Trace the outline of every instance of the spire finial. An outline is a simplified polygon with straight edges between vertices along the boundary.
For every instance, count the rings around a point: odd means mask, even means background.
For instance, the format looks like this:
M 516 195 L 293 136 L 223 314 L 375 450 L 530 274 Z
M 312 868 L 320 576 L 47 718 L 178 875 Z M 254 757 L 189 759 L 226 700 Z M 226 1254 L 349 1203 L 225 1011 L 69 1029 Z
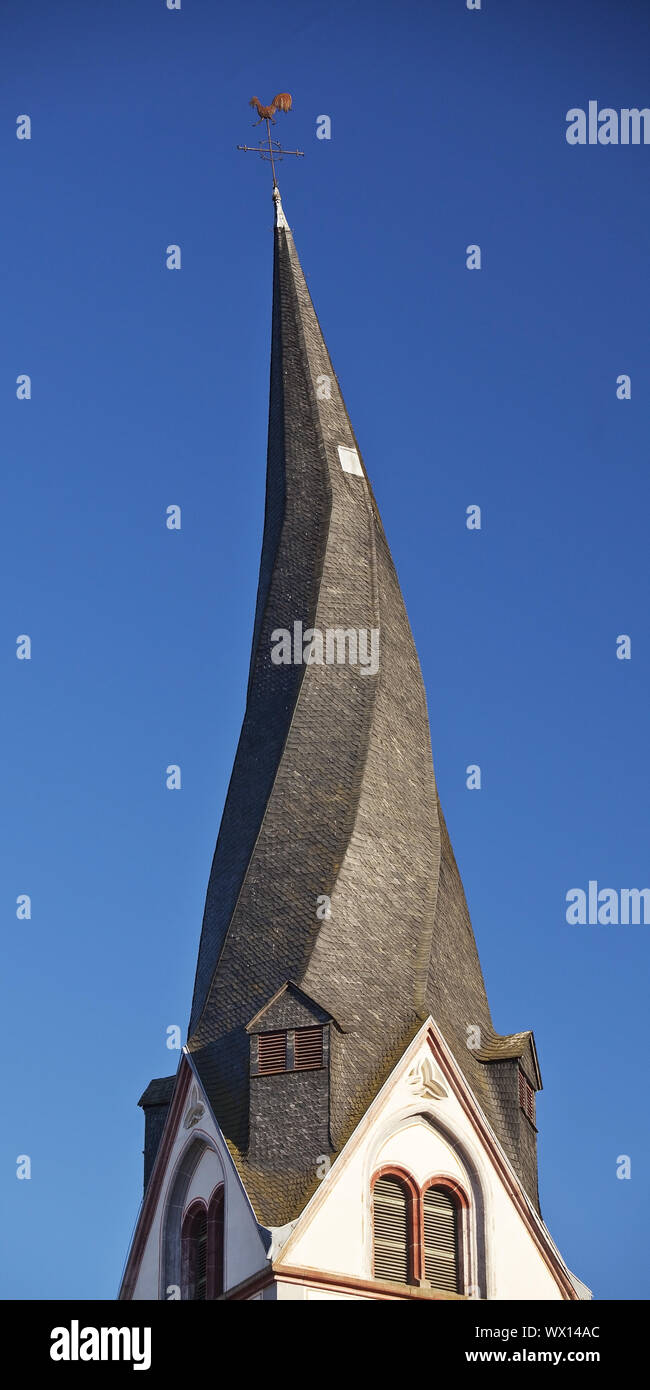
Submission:
M 237 145 L 238 150 L 258 153 L 263 160 L 271 163 L 273 180 L 274 198 L 277 185 L 275 166 L 275 161 L 281 161 L 285 154 L 304 157 L 304 152 L 299 150 L 285 150 L 279 142 L 271 139 L 270 132 L 270 125 L 275 124 L 274 115 L 276 111 L 289 112 L 292 107 L 292 96 L 288 93 L 279 93 L 274 98 L 272 103 L 268 106 L 263 106 L 257 97 L 251 98 L 249 104 L 257 110 L 259 119 L 254 123 L 254 127 L 265 121 L 267 136 L 265 145 L 261 140 L 257 147 L 249 147 L 245 145 Z M 287 226 L 280 204 L 276 204 L 279 217 L 284 220 L 278 220 L 277 225 Z
M 279 228 L 283 228 L 289 230 L 289 225 L 287 221 L 283 210 L 279 187 L 275 182 L 274 184 L 272 196 L 275 204 L 276 218 L 275 226 Z

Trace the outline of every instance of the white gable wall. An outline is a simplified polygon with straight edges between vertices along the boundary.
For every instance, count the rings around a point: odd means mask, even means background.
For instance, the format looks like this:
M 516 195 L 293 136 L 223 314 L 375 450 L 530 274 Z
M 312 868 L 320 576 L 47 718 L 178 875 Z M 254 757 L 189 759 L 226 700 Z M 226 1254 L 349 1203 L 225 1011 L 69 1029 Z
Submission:
M 465 1295 L 493 1299 L 562 1299 L 566 1295 L 508 1190 L 508 1181 L 516 1182 L 511 1169 L 505 1179 L 499 1169 L 497 1140 L 482 1137 L 449 1081 L 460 1073 L 441 1038 L 440 1067 L 434 1062 L 427 1038 L 427 1023 L 409 1048 L 294 1227 L 273 1263 L 276 1283 L 261 1293 L 254 1289 L 250 1297 L 299 1300 L 372 1299 L 372 1288 L 317 1287 L 309 1278 L 324 1274 L 345 1280 L 372 1281 L 371 1179 L 378 1169 L 388 1167 L 408 1170 L 421 1189 L 432 1178 L 445 1178 L 460 1185 L 469 1200 L 469 1212 L 463 1218 Z M 231 1289 L 270 1266 L 259 1229 L 227 1148 L 195 1076 L 180 1113 L 133 1295 L 137 1301 L 166 1298 L 163 1215 L 171 1198 L 180 1191 L 183 1212 L 198 1196 L 208 1201 L 218 1183 L 225 1183 L 225 1289 Z
M 564 1294 L 515 1205 L 489 1151 L 441 1071 L 432 1062 L 425 1027 L 409 1049 L 298 1222 L 275 1265 L 280 1279 L 284 1265 L 367 1280 L 372 1279 L 372 1235 L 370 1217 L 371 1178 L 378 1168 L 388 1164 L 407 1169 L 421 1186 L 432 1177 L 447 1177 L 460 1183 L 470 1200 L 466 1254 L 466 1294 L 491 1299 L 562 1299 Z M 432 1090 L 444 1090 L 444 1095 L 423 1095 L 422 1076 L 433 1078 Z M 296 1285 L 278 1292 L 280 1297 L 300 1298 L 305 1296 Z M 315 1291 L 306 1296 L 324 1297 Z
M 218 1185 L 224 1182 L 224 1167 L 218 1154 L 212 1148 L 206 1148 L 199 1161 L 193 1177 L 190 1183 L 184 1203 L 186 1209 L 197 1197 L 208 1201 L 214 1190 Z
M 198 1158 L 183 1200 L 183 1211 L 199 1196 L 207 1202 L 218 1184 L 224 1181 L 224 1247 L 225 1289 L 231 1288 L 268 1266 L 266 1254 L 254 1215 L 222 1136 L 214 1120 L 198 1082 L 194 1081 L 199 1102 L 205 1107 L 199 1122 L 191 1129 L 184 1128 L 185 1106 L 179 1120 L 151 1227 L 149 1231 L 133 1296 L 134 1300 L 156 1300 L 169 1297 L 164 1287 L 163 1216 L 176 1177 L 189 1153 Z

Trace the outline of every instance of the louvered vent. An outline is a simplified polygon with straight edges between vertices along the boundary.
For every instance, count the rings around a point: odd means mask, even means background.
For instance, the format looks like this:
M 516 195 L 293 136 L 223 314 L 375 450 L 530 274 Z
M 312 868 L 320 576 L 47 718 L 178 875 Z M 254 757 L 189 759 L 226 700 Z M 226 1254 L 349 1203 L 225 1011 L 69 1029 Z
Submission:
M 287 1039 L 285 1031 L 272 1033 L 260 1034 L 258 1040 L 258 1073 L 274 1073 L 286 1071 L 286 1051 Z
M 403 1184 L 396 1178 L 385 1177 L 377 1180 L 373 1190 L 374 1236 L 374 1276 L 378 1278 L 405 1283 L 409 1281 L 408 1225 L 408 1196 Z
M 454 1202 L 444 1190 L 430 1187 L 424 1194 L 423 1203 L 424 1225 L 424 1254 L 425 1278 L 436 1289 L 458 1292 L 458 1246 L 457 1211 Z
M 194 1266 L 193 1301 L 205 1301 L 207 1296 L 207 1214 L 203 1213 L 201 1217 L 197 1218 L 194 1228 L 193 1245 Z
M 519 1103 L 530 1121 L 535 1125 L 535 1092 L 522 1069 L 520 1068 L 518 1073 L 519 1091 Z
M 323 1067 L 323 1027 L 311 1027 L 303 1029 L 296 1029 L 294 1037 L 294 1066 L 295 1070 L 315 1069 Z

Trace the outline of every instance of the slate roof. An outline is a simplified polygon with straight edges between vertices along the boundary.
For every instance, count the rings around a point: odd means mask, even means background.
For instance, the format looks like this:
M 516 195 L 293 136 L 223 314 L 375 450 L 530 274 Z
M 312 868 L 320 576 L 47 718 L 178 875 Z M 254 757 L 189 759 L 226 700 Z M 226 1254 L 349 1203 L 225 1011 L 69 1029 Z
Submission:
M 495 1035 L 485 1042 L 484 1046 L 475 1048 L 475 1055 L 480 1060 L 486 1062 L 514 1059 L 522 1059 L 530 1048 L 535 1064 L 533 1078 L 537 1083 L 536 1089 L 541 1089 L 541 1077 L 539 1070 L 532 1031 L 527 1031 L 513 1034 L 506 1037 Z
M 151 1081 L 138 1101 L 138 1105 L 143 1108 L 160 1105 L 168 1105 L 172 1097 L 176 1080 L 176 1074 L 163 1078 L 157 1078 Z
M 534 1136 L 521 1145 L 510 1077 L 511 1060 L 527 1048 L 528 1033 L 502 1039 L 494 1031 L 465 897 L 437 795 L 423 679 L 401 592 L 369 479 L 343 470 L 338 448 L 359 449 L 277 194 L 276 199 L 270 402 L 265 520 L 246 709 L 207 890 L 188 1043 L 209 1098 L 261 1223 L 279 1226 L 298 1215 L 317 1183 L 313 1154 L 271 1170 L 248 1162 L 249 1042 L 246 1025 L 289 980 L 344 1023 L 331 1058 L 329 1123 L 334 1151 L 339 1151 L 428 1013 L 432 1014 L 533 1200 L 537 1200 Z M 308 628 L 380 630 L 379 671 L 374 676 L 350 665 L 273 665 L 271 634 L 299 620 Z M 324 893 L 331 897 L 331 916 L 320 920 L 315 900 Z M 482 1052 L 467 1047 L 468 1027 L 480 1027 Z

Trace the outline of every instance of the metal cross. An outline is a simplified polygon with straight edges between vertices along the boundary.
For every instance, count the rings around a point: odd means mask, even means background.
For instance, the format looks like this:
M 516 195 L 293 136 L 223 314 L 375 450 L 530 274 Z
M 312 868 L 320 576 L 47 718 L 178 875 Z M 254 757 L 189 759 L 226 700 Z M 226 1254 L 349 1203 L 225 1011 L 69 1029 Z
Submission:
M 286 111 L 291 109 L 291 97 L 286 93 L 276 97 L 270 107 L 262 107 L 257 98 L 253 98 L 250 103 L 258 110 L 259 120 L 253 124 L 258 126 L 263 119 L 266 126 L 266 144 L 261 140 L 257 147 L 252 147 L 245 145 L 237 145 L 238 150 L 257 153 L 261 159 L 272 164 L 273 187 L 277 188 L 275 162 L 281 162 L 285 154 L 304 158 L 304 150 L 285 150 L 278 141 L 272 139 L 270 133 L 270 123 L 276 124 L 273 118 L 275 110 L 282 110 Z

